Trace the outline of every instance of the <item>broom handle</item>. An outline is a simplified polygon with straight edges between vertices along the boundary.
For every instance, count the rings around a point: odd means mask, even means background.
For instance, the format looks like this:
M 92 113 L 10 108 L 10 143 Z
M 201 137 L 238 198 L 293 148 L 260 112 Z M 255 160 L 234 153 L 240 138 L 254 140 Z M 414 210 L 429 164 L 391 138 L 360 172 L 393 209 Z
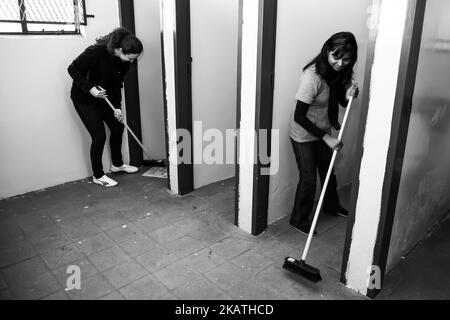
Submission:
M 131 134 L 136 141 L 141 147 L 142 149 L 149 159 L 151 159 L 150 155 L 149 154 L 146 150 L 142 143 L 139 140 L 131 129 L 127 124 L 125 120 L 124 119 L 123 123 L 127 129 Z M 105 100 L 113 111 L 115 111 L 116 110 L 112 104 L 106 96 L 104 99 L 106 99 Z
M 321 209 L 325 194 L 331 174 L 334 164 L 338 151 L 334 149 L 331 161 L 328 170 L 325 181 L 323 185 L 318 204 L 316 208 L 315 214 L 304 250 L 302 257 L 302 261 L 305 261 L 311 242 L 314 230 L 318 220 L 319 214 Z M 351 105 L 353 100 L 353 96 L 351 96 L 348 103 L 341 128 L 338 138 L 341 141 L 349 113 Z

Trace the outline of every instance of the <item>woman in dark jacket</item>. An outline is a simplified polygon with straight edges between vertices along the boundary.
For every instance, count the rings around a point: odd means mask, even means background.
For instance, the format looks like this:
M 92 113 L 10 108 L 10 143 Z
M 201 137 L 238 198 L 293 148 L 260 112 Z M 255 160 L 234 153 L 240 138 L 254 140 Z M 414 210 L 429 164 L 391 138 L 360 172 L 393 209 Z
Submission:
M 353 34 L 349 32 L 336 33 L 326 41 L 320 53 L 308 64 L 304 67 L 296 97 L 297 101 L 295 110 L 292 115 L 290 123 L 290 136 L 300 175 L 300 180 L 296 192 L 295 201 L 290 220 L 291 225 L 302 232 L 307 234 L 310 230 L 310 216 L 314 203 L 317 174 L 317 170 L 323 184 L 334 149 L 340 149 L 342 145 L 341 141 L 331 135 L 331 128 L 340 129 L 338 118 L 339 104 L 345 107 L 351 96 L 357 97 L 359 90 L 357 84 L 352 83 L 354 66 L 357 60 L 357 43 Z M 348 211 L 340 205 L 336 189 L 336 176 L 332 174 L 325 194 L 323 212 L 330 214 L 344 216 L 348 216 Z
M 76 110 L 89 133 L 92 139 L 90 154 L 94 183 L 107 187 L 115 187 L 118 183 L 104 174 L 102 163 L 102 156 L 106 138 L 104 124 L 105 122 L 111 131 L 110 142 L 112 163 L 111 172 L 118 172 L 135 173 L 139 169 L 123 163 L 121 154 L 122 138 L 124 128 L 121 107 L 121 92 L 125 75 L 133 61 L 139 57 L 143 50 L 142 42 L 125 28 L 117 28 L 107 35 L 97 39 L 95 44 L 90 46 L 73 61 L 68 68 L 68 72 L 73 79 L 73 83 L 71 91 L 71 98 Z M 116 109 L 112 111 L 104 99 L 107 96 Z

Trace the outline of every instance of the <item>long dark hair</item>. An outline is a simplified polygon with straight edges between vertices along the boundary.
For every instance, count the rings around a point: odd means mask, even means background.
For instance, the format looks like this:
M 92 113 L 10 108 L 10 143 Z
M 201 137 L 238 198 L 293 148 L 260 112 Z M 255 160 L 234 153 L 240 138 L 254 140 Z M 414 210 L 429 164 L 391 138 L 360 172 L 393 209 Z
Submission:
M 115 29 L 110 33 L 102 37 L 96 38 L 96 45 L 105 45 L 109 53 L 110 53 L 112 56 L 117 48 L 122 48 L 124 54 L 140 54 L 143 50 L 143 46 L 140 40 L 127 29 L 123 27 L 120 27 Z
M 302 69 L 304 71 L 314 64 L 317 71 L 315 72 L 323 78 L 330 88 L 330 93 L 328 113 L 331 124 L 336 127 L 338 120 L 338 111 L 339 97 L 345 95 L 346 89 L 352 82 L 354 74 L 354 70 L 353 69 L 357 60 L 358 47 L 357 44 L 356 39 L 351 32 L 340 32 L 331 36 L 324 44 L 320 53 L 309 63 Z M 328 56 L 329 52 L 333 52 L 333 54 L 336 58 L 340 58 L 346 54 L 350 54 L 350 62 L 341 71 L 334 71 L 328 61 Z

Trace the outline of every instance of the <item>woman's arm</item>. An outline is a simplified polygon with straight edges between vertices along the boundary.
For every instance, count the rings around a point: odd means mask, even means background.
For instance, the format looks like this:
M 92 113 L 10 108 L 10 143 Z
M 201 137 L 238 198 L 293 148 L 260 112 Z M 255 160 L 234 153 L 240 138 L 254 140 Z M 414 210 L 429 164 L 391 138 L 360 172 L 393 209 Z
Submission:
M 328 134 L 326 131 L 322 130 L 313 124 L 306 116 L 308 110 L 310 105 L 298 100 L 297 99 L 296 111 L 295 109 L 294 120 L 298 123 L 308 131 L 325 142 L 331 149 L 339 150 L 343 146 L 342 142 Z
M 314 125 L 306 116 L 307 113 L 310 106 L 310 104 L 307 104 L 299 100 L 297 100 L 296 108 L 294 116 L 294 120 L 305 129 L 312 134 L 317 137 L 321 139 L 323 138 L 323 137 L 326 133 L 327 132 L 323 130 Z
M 94 46 L 90 46 L 82 53 L 69 65 L 68 70 L 69 75 L 71 76 L 77 86 L 80 87 L 83 92 L 87 93 L 93 88 L 95 88 L 95 84 L 91 83 L 88 79 L 88 72 L 97 61 L 99 56 L 99 50 Z

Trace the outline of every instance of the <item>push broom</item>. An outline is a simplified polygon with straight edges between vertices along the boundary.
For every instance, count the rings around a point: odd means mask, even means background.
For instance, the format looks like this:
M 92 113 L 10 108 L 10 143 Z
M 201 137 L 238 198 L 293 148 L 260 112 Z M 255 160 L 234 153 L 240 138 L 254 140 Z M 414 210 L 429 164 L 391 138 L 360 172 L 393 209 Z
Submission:
M 142 149 L 147 156 L 148 157 L 150 158 L 150 156 L 146 149 L 134 133 L 128 125 L 124 119 L 123 123 L 124 125 L 132 136 Z M 116 109 L 112 104 L 107 97 L 102 98 L 106 101 L 112 110 L 114 112 Z M 106 90 L 99 86 L 97 86 L 99 89 L 104 90 Z
M 307 264 L 306 259 L 308 253 L 312 238 L 318 219 L 328 184 L 334 164 L 338 151 L 339 150 L 334 150 L 333 152 L 331 161 L 328 170 L 325 181 L 323 185 L 318 204 L 315 212 L 314 217 L 305 247 L 303 253 L 302 257 L 300 261 L 294 258 L 290 257 L 286 257 L 283 266 L 283 268 L 290 271 L 302 276 L 311 281 L 316 283 L 322 280 L 319 269 Z M 353 99 L 353 96 L 351 96 L 348 103 L 341 128 L 338 139 L 341 141 Z

